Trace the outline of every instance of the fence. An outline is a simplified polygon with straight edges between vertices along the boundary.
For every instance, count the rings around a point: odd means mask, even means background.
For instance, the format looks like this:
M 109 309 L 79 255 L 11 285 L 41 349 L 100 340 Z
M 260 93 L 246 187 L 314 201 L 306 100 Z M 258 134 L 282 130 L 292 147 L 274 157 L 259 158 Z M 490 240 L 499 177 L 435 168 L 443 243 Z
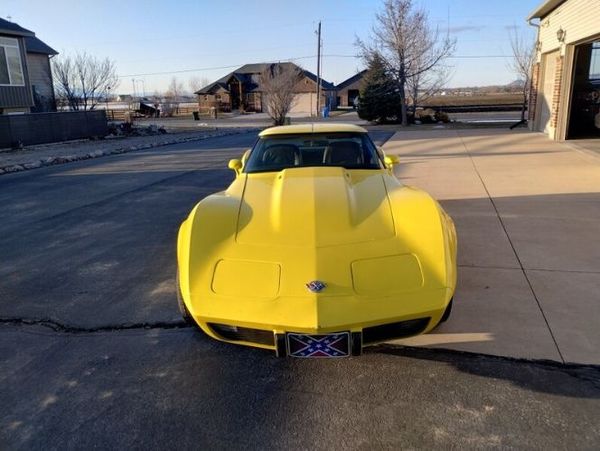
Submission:
M 11 147 L 21 145 L 30 145 L 104 136 L 108 134 L 107 122 L 105 112 L 100 110 L 92 111 L 68 112 L 35 113 L 18 115 L 0 115 L 0 148 Z
M 161 117 L 168 117 L 173 116 L 177 117 L 182 116 L 191 118 L 193 112 L 198 112 L 199 110 L 198 106 L 191 107 L 189 106 L 174 106 L 168 109 L 163 107 L 160 111 Z M 108 120 L 115 121 L 125 121 L 128 115 L 134 118 L 141 117 L 155 117 L 153 116 L 145 115 L 136 110 L 120 109 L 110 109 L 106 111 L 105 109 Z
M 523 105 L 522 103 L 506 104 L 485 104 L 463 105 L 443 105 L 445 104 L 436 105 L 432 103 L 423 106 L 423 108 L 429 108 L 438 111 L 442 111 L 448 113 L 473 112 L 486 112 L 509 111 L 520 111 Z

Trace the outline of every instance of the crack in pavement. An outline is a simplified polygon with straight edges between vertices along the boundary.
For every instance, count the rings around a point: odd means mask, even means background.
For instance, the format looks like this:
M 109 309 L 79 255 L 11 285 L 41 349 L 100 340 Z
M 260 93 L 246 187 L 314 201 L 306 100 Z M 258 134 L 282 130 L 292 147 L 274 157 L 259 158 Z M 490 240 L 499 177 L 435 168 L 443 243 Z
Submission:
M 56 332 L 78 334 L 119 331 L 141 329 L 145 330 L 158 329 L 166 330 L 169 329 L 180 329 L 193 327 L 191 325 L 182 320 L 176 321 L 168 321 L 132 323 L 126 323 L 114 325 L 109 325 L 94 327 L 84 327 L 65 324 L 49 318 L 42 318 L 40 319 L 30 318 L 0 317 L 0 324 L 5 325 L 30 326 L 39 326 L 48 328 Z
M 592 383 L 600 388 L 600 365 L 590 364 L 583 364 L 545 360 L 530 359 L 478 353 L 440 348 L 424 348 L 388 343 L 382 343 L 377 345 L 367 347 L 364 353 L 379 353 L 405 356 L 429 360 L 434 360 L 457 364 L 463 359 L 483 359 L 490 361 L 518 364 L 527 364 L 546 369 L 567 372 L 573 377 Z M 91 334 L 101 332 L 114 332 L 126 330 L 162 330 L 195 328 L 195 326 L 187 323 L 183 320 L 133 323 L 127 323 L 94 327 L 83 327 L 70 325 L 48 318 L 41 319 L 10 317 L 0 317 L 0 325 L 17 326 L 39 326 L 48 328 L 55 332 L 70 334 Z

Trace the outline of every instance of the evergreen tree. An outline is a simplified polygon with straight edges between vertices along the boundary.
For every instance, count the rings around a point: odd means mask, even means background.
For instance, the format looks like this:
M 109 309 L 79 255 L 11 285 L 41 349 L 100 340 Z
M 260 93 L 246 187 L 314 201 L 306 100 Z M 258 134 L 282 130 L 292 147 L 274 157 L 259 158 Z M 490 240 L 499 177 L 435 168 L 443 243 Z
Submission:
M 369 62 L 367 72 L 364 79 L 363 88 L 360 93 L 358 108 L 358 114 L 360 118 L 373 122 L 380 122 L 395 121 L 400 117 L 402 100 L 397 90 L 397 85 L 387 72 L 383 60 L 379 54 L 374 53 Z

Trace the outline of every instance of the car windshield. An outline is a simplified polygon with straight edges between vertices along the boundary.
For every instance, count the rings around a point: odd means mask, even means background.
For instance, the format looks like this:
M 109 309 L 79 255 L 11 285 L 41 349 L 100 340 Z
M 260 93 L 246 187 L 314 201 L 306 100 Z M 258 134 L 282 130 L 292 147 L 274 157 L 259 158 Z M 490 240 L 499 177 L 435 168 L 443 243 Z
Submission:
M 318 134 L 311 134 L 277 135 L 261 137 L 252 150 L 245 165 L 244 172 L 249 173 L 279 171 L 290 168 L 324 166 L 335 166 L 350 169 L 383 169 L 382 157 L 366 133 L 326 133 Z

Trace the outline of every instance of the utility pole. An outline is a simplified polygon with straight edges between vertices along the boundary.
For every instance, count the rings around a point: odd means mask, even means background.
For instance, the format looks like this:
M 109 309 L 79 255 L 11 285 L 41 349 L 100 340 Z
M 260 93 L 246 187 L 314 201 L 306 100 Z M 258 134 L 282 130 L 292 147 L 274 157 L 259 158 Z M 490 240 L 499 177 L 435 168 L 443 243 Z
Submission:
M 320 101 L 321 79 L 320 69 L 321 57 L 321 23 L 319 20 L 317 34 L 318 38 L 317 59 L 317 101 L 316 99 L 317 112 L 316 116 L 319 117 L 320 107 Z

